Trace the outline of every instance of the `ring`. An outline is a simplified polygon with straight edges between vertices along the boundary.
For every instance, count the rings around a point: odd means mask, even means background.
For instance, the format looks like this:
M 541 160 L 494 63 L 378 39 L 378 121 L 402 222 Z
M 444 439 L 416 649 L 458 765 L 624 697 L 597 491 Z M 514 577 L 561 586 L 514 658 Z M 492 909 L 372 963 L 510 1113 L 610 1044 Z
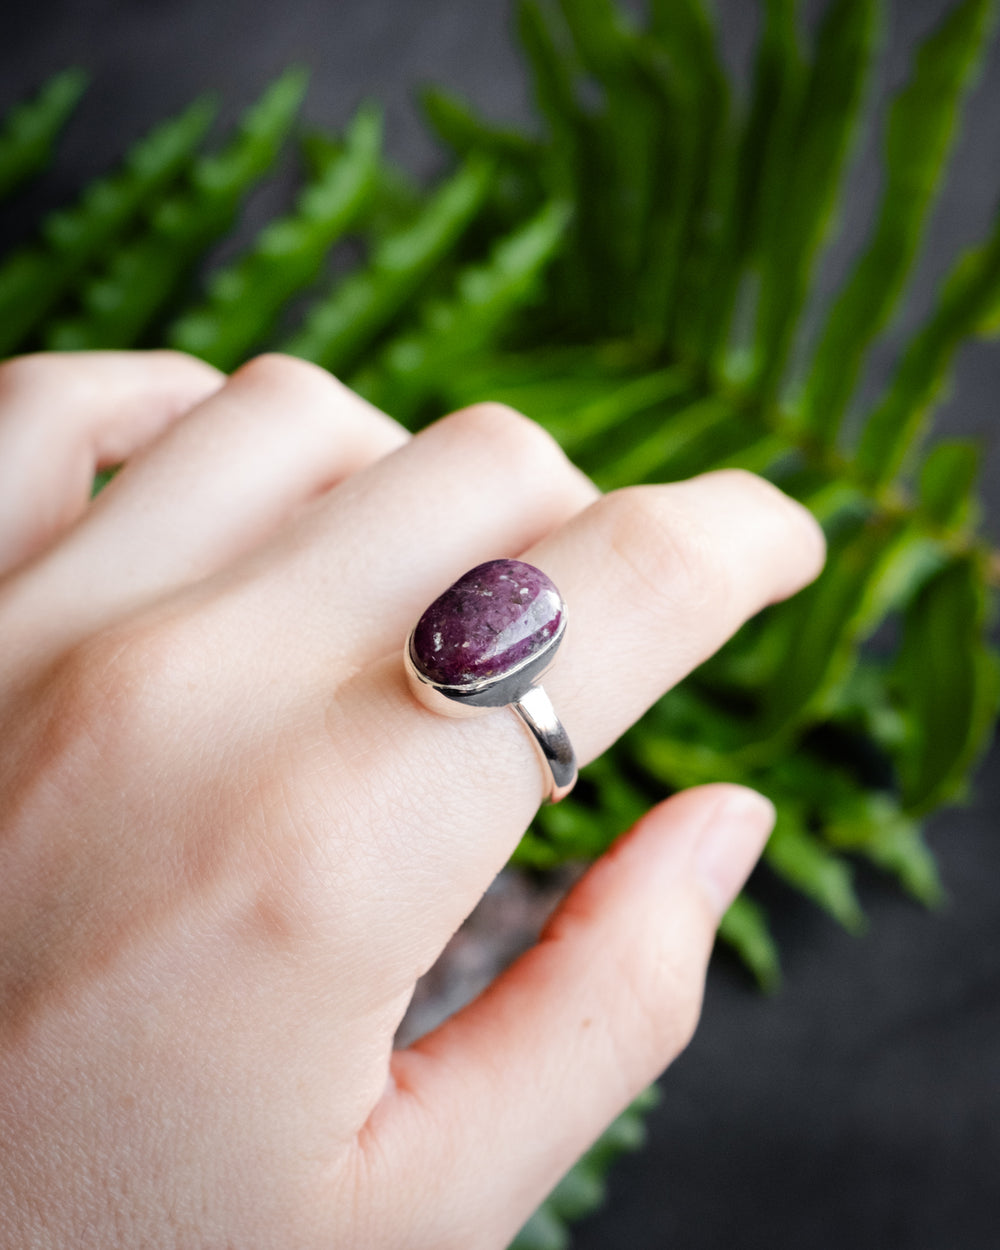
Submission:
M 510 707 L 527 728 L 541 760 L 550 803 L 556 803 L 572 790 L 578 775 L 573 747 L 544 689 L 536 683 L 551 664 L 565 633 L 568 609 L 557 588 L 542 571 L 522 561 L 501 558 L 476 566 L 456 581 L 426 609 L 408 636 L 403 659 L 412 691 L 425 707 L 448 716 L 470 716 L 501 707 Z

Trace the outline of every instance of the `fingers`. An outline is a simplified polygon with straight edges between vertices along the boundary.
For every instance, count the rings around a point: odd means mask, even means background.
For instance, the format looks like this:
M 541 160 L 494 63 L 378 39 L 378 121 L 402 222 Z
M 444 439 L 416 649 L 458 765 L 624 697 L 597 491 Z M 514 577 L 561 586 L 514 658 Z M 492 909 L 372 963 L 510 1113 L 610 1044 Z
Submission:
M 536 947 L 523 956 L 474 1003 L 410 1049 L 393 1057 L 394 1084 L 365 1131 L 388 1172 L 403 1157 L 423 1159 L 425 1176 L 410 1218 L 414 1244 L 435 1244 L 434 1225 L 445 1205 L 496 1232 L 496 1245 L 506 1244 L 527 1216 L 610 1120 L 685 1047 L 697 1023 L 707 962 L 717 922 L 751 870 L 774 820 L 768 801 L 740 787 L 717 785 L 681 793 L 655 809 L 591 869 L 563 903 Z M 495 1179 L 487 1190 L 481 1185 L 484 1173 Z
M 127 352 L 43 353 L 15 358 L 0 365 L 0 575 L 45 548 L 83 512 L 89 498 L 96 468 L 121 462 L 158 435 L 167 424 L 220 388 L 224 376 L 207 364 L 175 351 Z
M 255 646 L 267 648 L 278 665 L 285 656 L 292 666 L 280 672 L 282 682 L 303 690 L 328 689 L 336 661 L 357 668 L 387 653 L 398 654 L 409 626 L 436 593 L 470 566 L 492 556 L 525 549 L 597 499 L 599 491 L 566 457 L 554 440 L 535 423 L 498 404 L 480 404 L 451 415 L 418 434 L 405 447 L 356 474 L 347 485 L 325 497 L 303 521 L 276 538 L 262 556 L 260 573 L 232 608 L 234 613 L 254 622 Z
M 525 558 L 550 574 L 568 602 L 570 623 L 558 657 L 543 682 L 584 764 L 605 749 L 661 695 L 719 647 L 747 618 L 772 601 L 792 593 L 817 575 L 822 561 L 822 537 L 810 514 L 762 480 L 741 472 L 723 472 L 668 486 L 634 489 L 603 498 L 525 553 Z M 405 792 L 405 801 L 381 811 L 382 836 L 353 849 L 380 884 L 368 932 L 406 933 L 396 952 L 411 975 L 428 965 L 512 851 L 543 795 L 543 778 L 531 741 L 513 713 L 505 710 L 462 721 L 437 716 L 417 704 L 405 687 L 400 654 L 392 655 L 323 700 L 322 716 L 303 757 L 329 772 L 308 784 L 326 786 L 332 804 L 352 771 L 361 766 L 378 793 Z M 412 926 L 399 926 L 400 908 L 415 916 Z M 428 898 L 426 881 L 447 881 Z
M 612 493 L 559 532 L 551 535 L 522 557 L 549 572 L 570 606 L 571 631 L 545 684 L 580 756 L 588 761 L 607 747 L 665 691 L 716 651 L 748 619 L 769 604 L 791 596 L 819 575 L 825 555 L 825 539 L 810 512 L 761 478 L 740 470 L 726 470 L 662 487 L 638 487 Z
M 180 420 L 148 450 L 128 464 L 97 500 L 86 518 L 37 573 L 19 597 L 19 611 L 25 620 L 37 615 L 41 604 L 63 633 L 84 633 L 144 602 L 202 578 L 253 547 L 314 495 L 401 445 L 408 437 L 402 428 L 317 367 L 291 357 L 261 356 L 237 371 L 222 388 Z

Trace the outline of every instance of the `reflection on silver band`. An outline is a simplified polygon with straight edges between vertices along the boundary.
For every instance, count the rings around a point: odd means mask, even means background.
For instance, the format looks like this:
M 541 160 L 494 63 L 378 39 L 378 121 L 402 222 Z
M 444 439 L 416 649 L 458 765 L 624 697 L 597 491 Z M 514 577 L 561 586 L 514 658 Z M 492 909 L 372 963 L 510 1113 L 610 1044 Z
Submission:
M 544 670 L 537 661 L 487 687 L 472 691 L 439 685 L 420 672 L 413 661 L 409 639 L 404 651 L 404 665 L 410 688 L 419 702 L 430 710 L 454 718 L 476 716 L 501 707 L 509 707 L 528 731 L 536 749 L 546 782 L 546 802 L 557 803 L 571 791 L 577 779 L 577 765 L 574 750 L 547 694 L 540 685 L 533 684 Z M 552 652 L 546 658 L 545 669 L 552 663 Z
M 531 734 L 551 784 L 547 798 L 550 803 L 556 803 L 571 791 L 577 779 L 577 766 L 574 750 L 547 694 L 541 686 L 534 686 L 524 695 L 510 705 Z

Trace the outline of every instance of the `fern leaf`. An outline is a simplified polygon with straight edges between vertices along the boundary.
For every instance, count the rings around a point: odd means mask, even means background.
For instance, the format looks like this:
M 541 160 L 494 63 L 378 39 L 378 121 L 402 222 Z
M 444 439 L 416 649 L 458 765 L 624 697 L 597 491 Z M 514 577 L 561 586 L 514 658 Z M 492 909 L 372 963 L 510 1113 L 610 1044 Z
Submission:
M 424 88 L 419 95 L 424 118 L 441 141 L 462 159 L 486 156 L 515 163 L 519 169 L 537 165 L 541 158 L 541 145 L 517 130 L 493 126 L 477 115 L 470 104 L 455 93 L 436 86 Z
M 641 272 L 636 298 L 647 319 L 639 327 L 656 342 L 665 342 L 676 356 L 699 365 L 699 318 L 690 316 L 690 310 L 701 305 L 701 294 L 710 277 L 720 229 L 735 177 L 729 129 L 730 83 L 721 61 L 718 33 L 707 6 L 700 0 L 653 0 L 650 6 L 649 35 L 642 43 L 654 68 L 662 61 L 662 71 L 653 78 L 661 87 L 662 126 L 671 126 L 672 144 L 661 144 L 660 160 L 665 162 L 653 190 L 667 211 L 654 208 L 648 271 Z M 666 279 L 658 293 L 656 283 Z
M 651 433 L 642 439 L 633 441 L 627 450 L 597 472 L 602 489 L 608 490 L 635 483 L 662 480 L 683 475 L 676 469 L 681 458 L 691 445 L 709 437 L 732 416 L 732 409 L 726 400 L 713 395 L 699 400 L 657 420 Z
M 766 220 L 765 206 L 776 201 L 768 182 L 784 172 L 776 154 L 784 148 L 782 133 L 793 116 L 802 85 L 804 68 L 797 18 L 798 0 L 766 0 L 764 26 L 757 52 L 751 101 L 735 154 L 735 175 L 730 182 L 730 199 L 700 309 L 700 323 L 693 356 L 704 363 L 707 377 L 718 377 L 728 342 L 740 284 L 748 261 L 758 251 Z
M 597 121 L 578 101 L 576 78 L 579 64 L 564 23 L 558 22 L 549 5 L 544 7 L 535 0 L 519 0 L 518 29 L 531 70 L 536 103 L 549 131 L 543 173 L 547 194 L 575 205 L 568 244 L 557 290 L 563 316 L 585 334 L 591 325 L 600 324 L 605 310 L 606 291 L 602 277 L 614 246 L 609 235 L 609 224 L 602 189 L 607 185 L 606 148 L 599 134 Z
M 560 0 L 560 11 L 584 71 L 600 89 L 600 101 L 588 112 L 588 152 L 580 153 L 579 174 L 590 180 L 575 187 L 579 220 L 593 240 L 592 257 L 601 270 L 588 273 L 588 288 L 601 289 L 600 302 L 594 309 L 595 321 L 610 335 L 631 333 L 635 324 L 636 288 L 642 281 L 647 228 L 662 177 L 663 138 L 656 109 L 657 85 L 651 80 L 635 30 L 614 0 Z M 600 192 L 592 181 L 600 177 Z
M 571 210 L 564 204 L 554 200 L 533 218 L 496 245 L 487 262 L 460 272 L 452 299 L 435 301 L 424 311 L 421 328 L 386 345 L 375 367 L 355 379 L 352 385 L 373 402 L 401 420 L 411 420 L 425 400 L 441 385 L 440 381 L 457 362 L 489 346 L 513 314 L 536 295 L 540 276 L 562 241 Z
M 648 413 L 652 408 L 662 414 L 688 391 L 688 379 L 683 372 L 675 368 L 667 368 L 626 379 L 609 381 L 606 390 L 591 380 L 586 401 L 577 403 L 559 420 L 552 417 L 560 412 L 560 404 L 548 400 L 529 399 L 529 411 L 559 439 L 565 449 L 581 461 L 594 465 L 602 459 L 607 463 L 608 444 L 617 440 L 622 425 L 639 414 Z
M 0 200 L 4 199 L 48 164 L 57 138 L 89 83 L 89 76 L 81 69 L 71 68 L 54 75 L 32 100 L 17 105 L 7 113 L 0 128 Z
M 619 1115 L 570 1171 L 522 1229 L 508 1250 L 564 1250 L 571 1243 L 566 1221 L 578 1219 L 601 1204 L 605 1191 L 604 1175 L 611 1164 L 621 1153 L 638 1149 L 646 1140 L 644 1116 L 659 1101 L 659 1093 L 655 1084 L 643 1092 Z
M 571 1243 L 571 1234 L 567 1225 L 548 1204 L 544 1204 L 533 1213 L 510 1246 L 508 1250 L 567 1250 Z
M 925 458 L 919 475 L 919 498 L 923 513 L 931 522 L 946 533 L 968 531 L 979 522 L 979 510 L 976 495 L 976 484 L 982 463 L 982 451 L 979 445 L 967 440 L 940 440 Z
M 311 360 L 339 373 L 352 366 L 362 351 L 395 321 L 454 247 L 483 205 L 490 189 L 492 165 L 475 157 L 438 190 L 414 222 L 384 239 L 377 247 L 370 264 L 335 285 L 329 295 L 312 305 L 301 328 L 284 344 L 284 351 Z
M 728 95 L 729 81 L 719 57 L 717 35 L 710 9 L 703 0 L 649 0 L 649 33 L 666 51 L 676 66 L 688 66 L 692 75 L 697 77 L 706 89 L 720 89 Z
M 957 559 L 941 571 L 906 608 L 904 632 L 895 672 L 900 701 L 913 729 L 897 757 L 904 802 L 911 812 L 925 811 L 960 792 L 966 774 L 985 746 L 995 723 L 999 685 L 996 658 L 987 645 L 985 634 L 987 603 L 983 580 L 973 558 Z
M 652 175 L 648 181 L 648 206 L 640 228 L 641 249 L 634 281 L 635 333 L 652 346 L 690 355 L 689 337 L 693 324 L 686 310 L 689 290 L 704 283 L 707 226 L 716 212 L 721 185 L 730 182 L 730 163 L 722 156 L 729 102 L 729 84 L 719 62 L 715 30 L 700 0 L 685 0 L 670 9 L 668 19 L 656 6 L 652 7 L 649 31 L 638 38 L 635 55 L 642 68 L 651 93 L 644 112 L 653 111 L 656 121 L 646 140 Z M 678 350 L 678 329 L 683 340 Z
M 115 254 L 107 270 L 84 289 L 81 299 L 83 310 L 75 316 L 55 323 L 46 334 L 46 345 L 55 350 L 129 346 L 136 342 L 210 244 L 231 227 L 243 195 L 271 167 L 305 92 L 306 76 L 302 70 L 287 71 L 246 114 L 233 141 L 218 155 L 202 158 L 191 170 L 189 185 L 159 206 L 147 232 Z
M 569 199 L 578 185 L 574 164 L 579 155 L 581 143 L 590 136 L 587 120 L 577 100 L 574 78 L 575 66 L 567 51 L 568 37 L 564 31 L 561 46 L 551 13 L 535 0 L 520 0 L 517 11 L 518 31 L 531 71 L 536 104 L 550 131 L 549 165 L 550 189 L 556 194 Z
M 855 893 L 850 866 L 808 831 L 802 813 L 791 804 L 779 801 L 776 805 L 778 814 L 774 830 L 764 852 L 766 862 L 779 876 L 804 893 L 851 933 L 860 933 L 867 926 L 864 914 Z
M 917 251 L 927 213 L 941 184 L 941 174 L 953 140 L 961 101 L 976 67 L 995 12 L 994 0 L 966 0 L 952 10 L 918 50 L 914 74 L 892 103 L 886 143 L 886 184 L 871 240 L 833 306 L 816 352 L 802 401 L 801 421 L 804 430 L 823 445 L 833 445 L 869 343 L 893 310 Z
M 828 230 L 847 155 L 854 136 L 874 48 L 879 5 L 876 0 L 834 0 L 824 14 L 794 127 L 789 127 L 787 149 L 781 153 L 782 173 L 770 190 L 775 200 L 767 205 L 761 253 L 760 295 L 757 316 L 755 393 L 767 405 L 778 396 L 818 249 Z
M 81 274 L 179 174 L 202 139 L 214 115 L 214 106 L 206 99 L 197 101 L 178 117 L 162 124 L 132 147 L 119 171 L 90 184 L 75 205 L 49 214 L 42 223 L 40 241 L 10 254 L 0 265 L 0 357 L 21 347 L 56 303 L 72 288 Z
M 776 942 L 770 930 L 764 909 L 745 893 L 738 896 L 723 917 L 718 930 L 718 939 L 734 951 L 753 975 L 759 987 L 765 992 L 775 992 L 781 984 L 780 959 Z
M 208 302 L 186 313 L 167 331 L 167 341 L 176 348 L 196 354 L 225 371 L 233 368 L 266 336 L 289 298 L 316 279 L 329 248 L 356 220 L 375 187 L 382 132 L 381 113 L 365 107 L 348 129 L 344 150 L 303 190 L 293 213 L 267 225 L 248 254 L 210 278 Z
M 944 898 L 944 891 L 933 856 L 924 841 L 920 824 L 901 810 L 893 797 L 883 792 L 865 792 L 857 789 L 847 802 L 839 803 L 824 827 L 825 839 L 838 849 L 858 851 L 879 867 L 895 876 L 910 895 L 926 906 L 933 907 L 940 905 Z
M 855 463 L 859 474 L 875 492 L 889 485 L 899 474 L 926 431 L 933 405 L 946 385 L 955 353 L 965 339 L 975 333 L 996 301 L 1000 283 L 1000 213 L 987 243 L 960 258 L 944 283 L 930 318 L 911 340 L 881 401 L 868 419 L 860 436 Z
M 399 229 L 418 212 L 425 198 L 423 191 L 403 168 L 383 156 L 378 165 L 373 189 L 359 215 L 358 229 L 376 239 Z M 312 129 L 301 135 L 300 148 L 310 180 L 321 178 L 331 165 L 344 151 L 343 135 Z
M 890 611 L 928 577 L 942 557 L 918 526 L 907 520 L 875 519 L 849 525 L 831 541 L 827 568 L 812 586 L 775 613 L 787 641 L 764 694 L 766 728 L 773 734 L 822 715 L 853 662 L 858 644 L 872 633 Z

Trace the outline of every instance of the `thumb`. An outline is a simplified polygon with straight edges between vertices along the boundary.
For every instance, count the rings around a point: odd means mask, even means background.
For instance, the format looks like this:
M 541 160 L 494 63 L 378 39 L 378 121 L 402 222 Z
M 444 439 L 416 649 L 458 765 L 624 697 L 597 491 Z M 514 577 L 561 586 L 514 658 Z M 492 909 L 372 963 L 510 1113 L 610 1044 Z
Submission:
M 462 1211 L 477 1234 L 467 1244 L 503 1247 L 576 1159 L 627 1104 L 677 1056 L 691 1038 L 699 1016 L 707 964 L 718 922 L 751 870 L 773 825 L 774 811 L 767 799 L 742 787 L 718 784 L 685 791 L 657 806 L 591 868 L 565 899 L 536 946 L 519 959 L 474 1003 L 394 1059 L 395 1087 L 379 1119 L 390 1135 L 379 1144 L 411 1169 L 416 1158 L 426 1170 L 411 1228 L 427 1226 L 432 1241 L 434 1210 Z

